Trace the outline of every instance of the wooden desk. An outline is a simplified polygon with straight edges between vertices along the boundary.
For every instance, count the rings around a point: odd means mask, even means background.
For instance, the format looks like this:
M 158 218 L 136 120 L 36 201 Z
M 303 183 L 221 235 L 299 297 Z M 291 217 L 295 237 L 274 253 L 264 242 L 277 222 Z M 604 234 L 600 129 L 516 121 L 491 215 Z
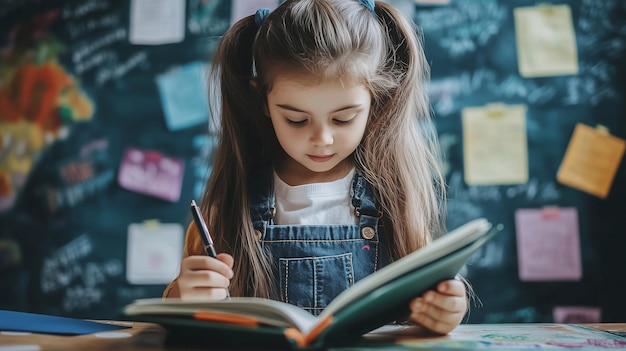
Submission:
M 461 325 L 447 336 L 432 336 L 416 337 L 413 327 L 388 326 L 367 335 L 362 344 L 358 345 L 359 350 L 375 349 L 380 350 L 389 345 L 395 350 L 422 350 L 431 349 L 436 342 L 437 349 L 471 350 L 479 338 L 488 335 L 490 340 L 495 342 L 491 349 L 503 350 L 495 343 L 505 341 L 518 342 L 530 334 L 529 343 L 546 340 L 546 334 L 554 331 L 554 335 L 569 330 L 579 334 L 575 335 L 580 341 L 591 336 L 591 344 L 601 346 L 603 348 L 583 348 L 582 350 L 626 349 L 626 338 L 602 331 L 617 331 L 626 332 L 626 323 L 573 325 L 553 324 L 530 324 L 475 325 Z M 116 331 L 78 336 L 68 336 L 22 333 L 0 332 L 0 351 L 97 351 L 104 350 L 127 351 L 154 351 L 158 350 L 181 351 L 208 350 L 207 346 L 187 347 L 166 345 L 165 341 L 166 331 L 156 324 L 106 321 L 111 324 L 130 325 L 131 328 Z M 566 345 L 562 349 L 572 349 L 574 344 L 567 345 L 573 338 L 549 338 L 552 343 L 543 345 L 555 351 L 555 345 Z M 542 350 L 542 344 L 532 344 L 532 349 Z M 522 350 L 519 345 L 515 345 L 516 351 Z M 487 346 L 481 343 L 481 350 Z M 534 332 L 537 340 L 532 340 Z

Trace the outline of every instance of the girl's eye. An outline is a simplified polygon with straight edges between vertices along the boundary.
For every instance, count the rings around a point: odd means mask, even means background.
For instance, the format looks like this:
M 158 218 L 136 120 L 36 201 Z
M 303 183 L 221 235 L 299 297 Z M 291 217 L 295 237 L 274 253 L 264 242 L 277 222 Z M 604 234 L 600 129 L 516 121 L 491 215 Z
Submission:
M 340 125 L 347 125 L 353 122 L 353 119 L 346 120 L 342 120 L 336 119 L 334 120 L 333 120 L 335 124 Z
M 356 117 L 356 115 L 352 115 L 350 116 L 346 116 L 341 118 L 337 118 L 333 119 L 333 122 L 338 125 L 348 125 L 352 123 Z
M 302 120 L 292 120 L 288 118 L 286 118 L 287 123 L 291 125 L 296 127 L 300 127 L 305 125 L 307 121 L 306 119 Z

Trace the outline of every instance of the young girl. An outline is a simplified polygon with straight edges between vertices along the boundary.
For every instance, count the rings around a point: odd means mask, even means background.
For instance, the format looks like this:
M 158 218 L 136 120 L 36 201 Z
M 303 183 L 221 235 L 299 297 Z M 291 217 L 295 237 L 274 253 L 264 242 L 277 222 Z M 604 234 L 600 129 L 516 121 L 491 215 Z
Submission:
M 416 29 L 396 10 L 386 3 L 364 0 L 287 0 L 272 12 L 262 10 L 237 22 L 225 33 L 215 53 L 212 88 L 220 87 L 213 95 L 222 99 L 211 105 L 221 107 L 213 116 L 220 116 L 221 133 L 212 172 L 202 199 L 201 207 L 219 254 L 216 259 L 205 256 L 199 234 L 193 224 L 189 227 L 179 276 L 165 289 L 164 296 L 193 300 L 224 299 L 229 288 L 231 296 L 256 296 L 283 300 L 317 314 L 339 293 L 386 264 L 421 248 L 442 232 L 444 183 L 438 168 L 438 153 L 429 115 L 429 104 L 424 86 L 428 77 L 428 68 Z M 410 320 L 438 333 L 449 333 L 463 320 L 467 306 L 465 286 L 460 280 L 442 281 L 435 289 L 415 298 L 410 304 Z

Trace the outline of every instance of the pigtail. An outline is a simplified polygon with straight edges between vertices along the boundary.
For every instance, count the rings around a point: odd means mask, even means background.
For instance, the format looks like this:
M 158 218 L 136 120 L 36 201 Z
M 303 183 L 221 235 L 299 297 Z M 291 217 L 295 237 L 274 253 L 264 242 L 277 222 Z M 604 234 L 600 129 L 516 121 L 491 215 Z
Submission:
M 439 170 L 440 156 L 435 133 L 426 134 L 423 130 L 433 130 L 428 97 L 425 86 L 429 78 L 429 68 L 421 46 L 421 40 L 414 25 L 392 6 L 382 2 L 375 2 L 375 16 L 387 36 L 386 56 L 380 69 L 387 77 L 386 82 L 395 82 L 391 86 L 374 88 L 380 94 L 374 96 L 370 126 L 362 144 L 363 148 L 355 154 L 367 177 L 379 192 L 379 200 L 384 210 L 385 227 L 390 231 L 389 256 L 391 260 L 397 259 L 427 244 L 443 231 L 444 181 L 443 176 Z
M 230 292 L 234 296 L 267 295 L 270 290 L 267 279 L 269 267 L 254 236 L 249 211 L 247 190 L 253 160 L 257 161 L 264 152 L 258 125 L 263 119 L 259 95 L 251 82 L 253 78 L 253 61 L 252 48 L 258 30 L 253 16 L 249 16 L 234 24 L 225 34 L 217 48 L 214 55 L 209 88 L 211 99 L 220 99 L 211 103 L 211 114 L 219 127 L 218 144 L 213 163 L 213 170 L 207 184 L 207 188 L 202 199 L 202 210 L 207 214 L 209 227 L 213 234 L 217 251 L 231 253 L 236 261 L 233 268 L 235 275 L 231 282 Z

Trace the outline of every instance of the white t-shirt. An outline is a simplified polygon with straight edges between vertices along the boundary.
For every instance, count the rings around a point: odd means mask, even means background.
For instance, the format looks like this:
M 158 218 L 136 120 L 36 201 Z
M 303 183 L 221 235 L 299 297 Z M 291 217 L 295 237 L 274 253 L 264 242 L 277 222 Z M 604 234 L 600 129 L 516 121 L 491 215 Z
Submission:
M 344 178 L 329 182 L 316 183 L 293 186 L 286 184 L 274 171 L 274 185 L 276 201 L 276 215 L 274 220 L 277 225 L 353 225 L 358 223 L 350 198 L 350 189 L 355 170 L 353 168 Z

